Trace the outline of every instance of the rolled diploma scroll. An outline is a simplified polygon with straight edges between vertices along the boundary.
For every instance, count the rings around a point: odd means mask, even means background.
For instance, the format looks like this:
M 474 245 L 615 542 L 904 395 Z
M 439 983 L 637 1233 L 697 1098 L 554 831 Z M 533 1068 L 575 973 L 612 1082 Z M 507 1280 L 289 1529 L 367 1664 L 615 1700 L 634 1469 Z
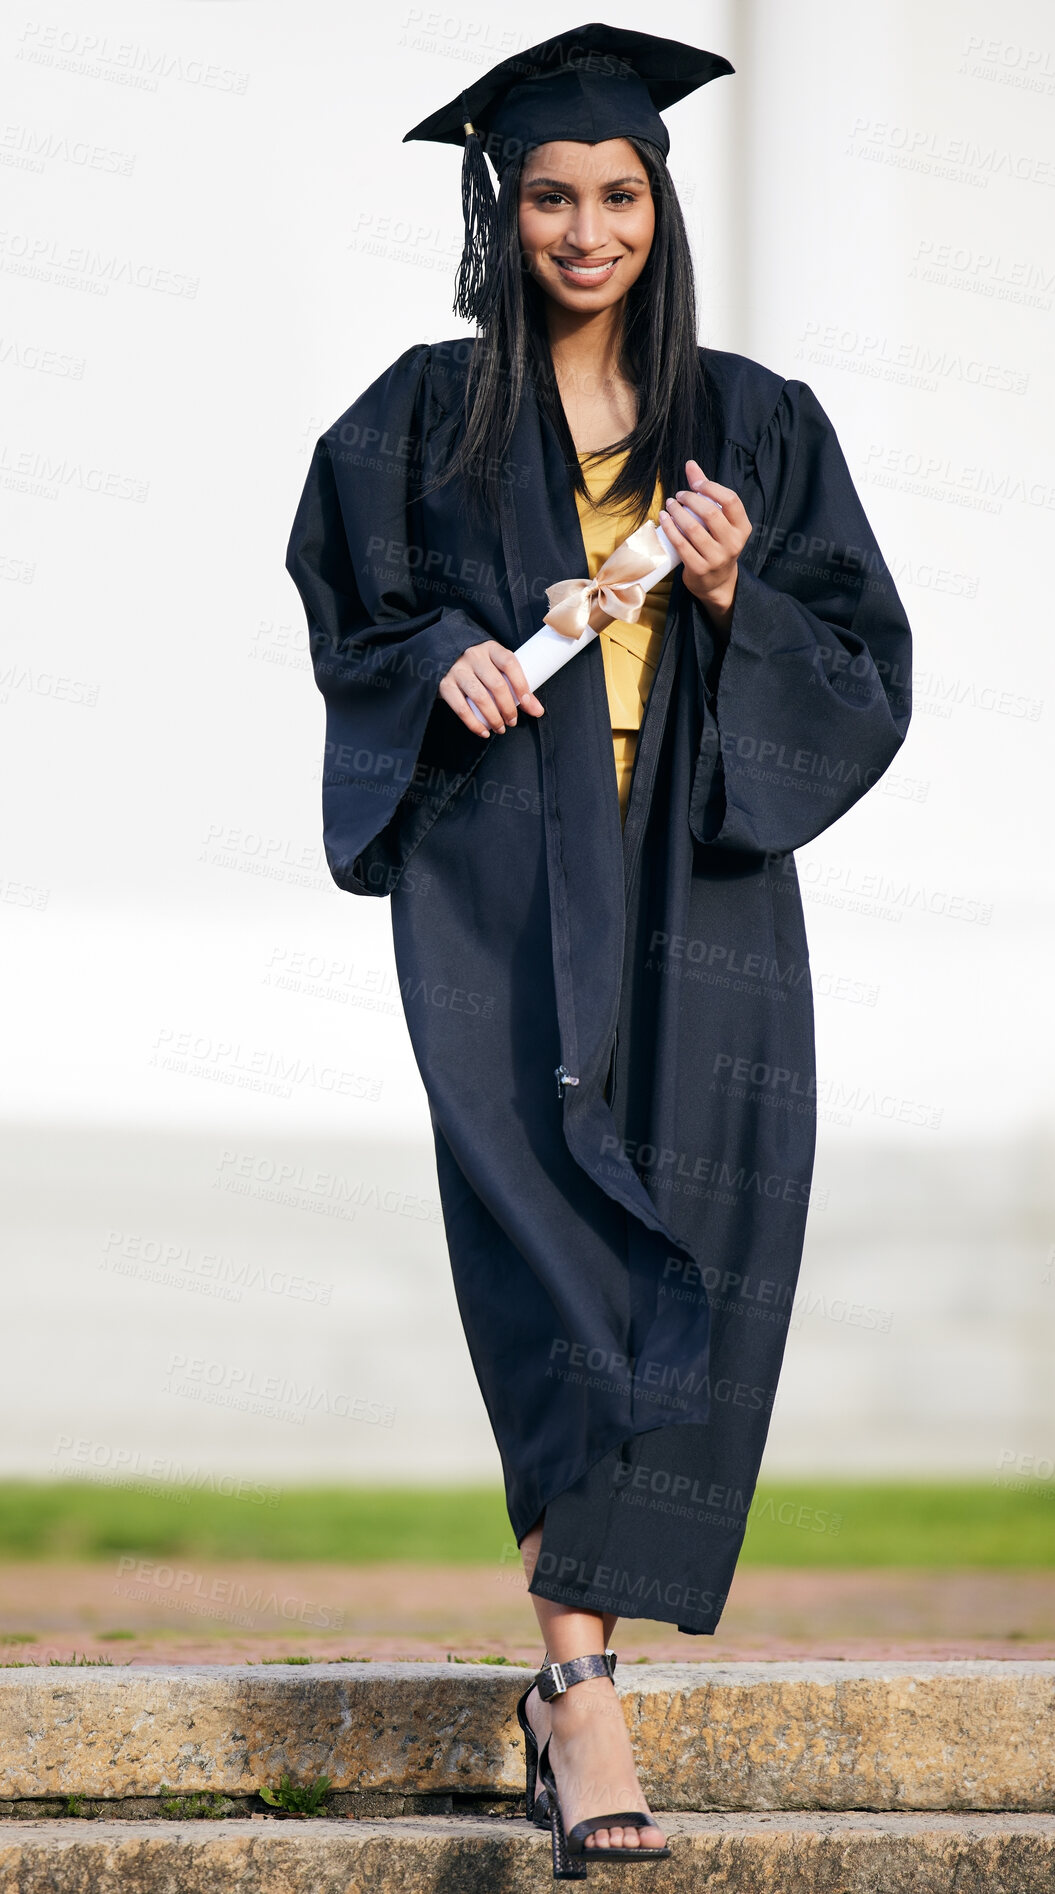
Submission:
M 514 651 L 526 677 L 529 687 L 533 693 L 599 634 L 589 626 L 573 639 L 545 624 Z M 665 562 L 639 581 L 642 590 L 648 591 L 681 564 L 681 556 L 675 552 L 661 527 L 652 522 L 665 554 Z M 467 699 L 478 720 L 486 725 L 486 721 L 471 699 Z

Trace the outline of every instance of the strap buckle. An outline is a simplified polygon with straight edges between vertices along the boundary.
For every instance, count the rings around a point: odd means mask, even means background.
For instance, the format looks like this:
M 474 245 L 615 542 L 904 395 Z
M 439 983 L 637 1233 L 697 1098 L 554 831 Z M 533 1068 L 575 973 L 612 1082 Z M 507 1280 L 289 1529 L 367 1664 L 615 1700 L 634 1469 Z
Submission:
M 602 1654 L 589 1655 L 562 1663 L 555 1660 L 545 1662 L 538 1674 L 536 1683 L 541 1699 L 546 1702 L 559 1695 L 566 1694 L 567 1690 L 575 1684 L 595 1676 L 606 1675 L 613 1680 L 617 1660 L 616 1653 L 609 1648 Z

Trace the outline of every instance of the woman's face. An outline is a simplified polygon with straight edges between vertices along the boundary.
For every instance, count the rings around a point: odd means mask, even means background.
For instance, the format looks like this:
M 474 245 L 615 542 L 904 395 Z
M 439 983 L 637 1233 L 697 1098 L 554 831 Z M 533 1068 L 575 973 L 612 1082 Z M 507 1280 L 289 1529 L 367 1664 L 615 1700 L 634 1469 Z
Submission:
M 522 171 L 519 196 L 519 234 L 525 265 L 545 293 L 566 309 L 592 315 L 620 301 L 645 267 L 654 234 L 655 212 L 645 168 L 628 140 L 614 139 L 593 145 L 570 141 L 553 141 L 529 152 Z

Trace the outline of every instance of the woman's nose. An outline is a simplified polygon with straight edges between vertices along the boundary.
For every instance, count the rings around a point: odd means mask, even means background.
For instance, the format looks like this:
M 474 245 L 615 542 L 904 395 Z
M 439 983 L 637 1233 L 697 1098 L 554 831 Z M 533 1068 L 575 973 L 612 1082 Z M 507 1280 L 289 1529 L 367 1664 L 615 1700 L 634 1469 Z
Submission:
M 577 249 L 586 254 L 598 248 L 603 236 L 603 220 L 596 206 L 579 207 L 568 230 L 568 241 Z

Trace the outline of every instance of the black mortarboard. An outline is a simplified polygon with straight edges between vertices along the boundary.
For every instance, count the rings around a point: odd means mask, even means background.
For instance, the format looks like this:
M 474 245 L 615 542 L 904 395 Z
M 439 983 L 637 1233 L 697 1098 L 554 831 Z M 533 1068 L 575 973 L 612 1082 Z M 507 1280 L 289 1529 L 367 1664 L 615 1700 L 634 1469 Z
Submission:
M 679 42 L 595 22 L 571 30 L 507 58 L 407 134 L 404 139 L 463 145 L 462 188 L 465 242 L 458 274 L 455 310 L 472 320 L 481 309 L 486 269 L 496 234 L 496 200 L 483 155 L 489 156 L 498 174 L 531 147 L 560 139 L 592 144 L 626 136 L 648 140 L 666 156 L 670 137 L 659 113 L 712 79 L 735 70 L 726 58 Z

